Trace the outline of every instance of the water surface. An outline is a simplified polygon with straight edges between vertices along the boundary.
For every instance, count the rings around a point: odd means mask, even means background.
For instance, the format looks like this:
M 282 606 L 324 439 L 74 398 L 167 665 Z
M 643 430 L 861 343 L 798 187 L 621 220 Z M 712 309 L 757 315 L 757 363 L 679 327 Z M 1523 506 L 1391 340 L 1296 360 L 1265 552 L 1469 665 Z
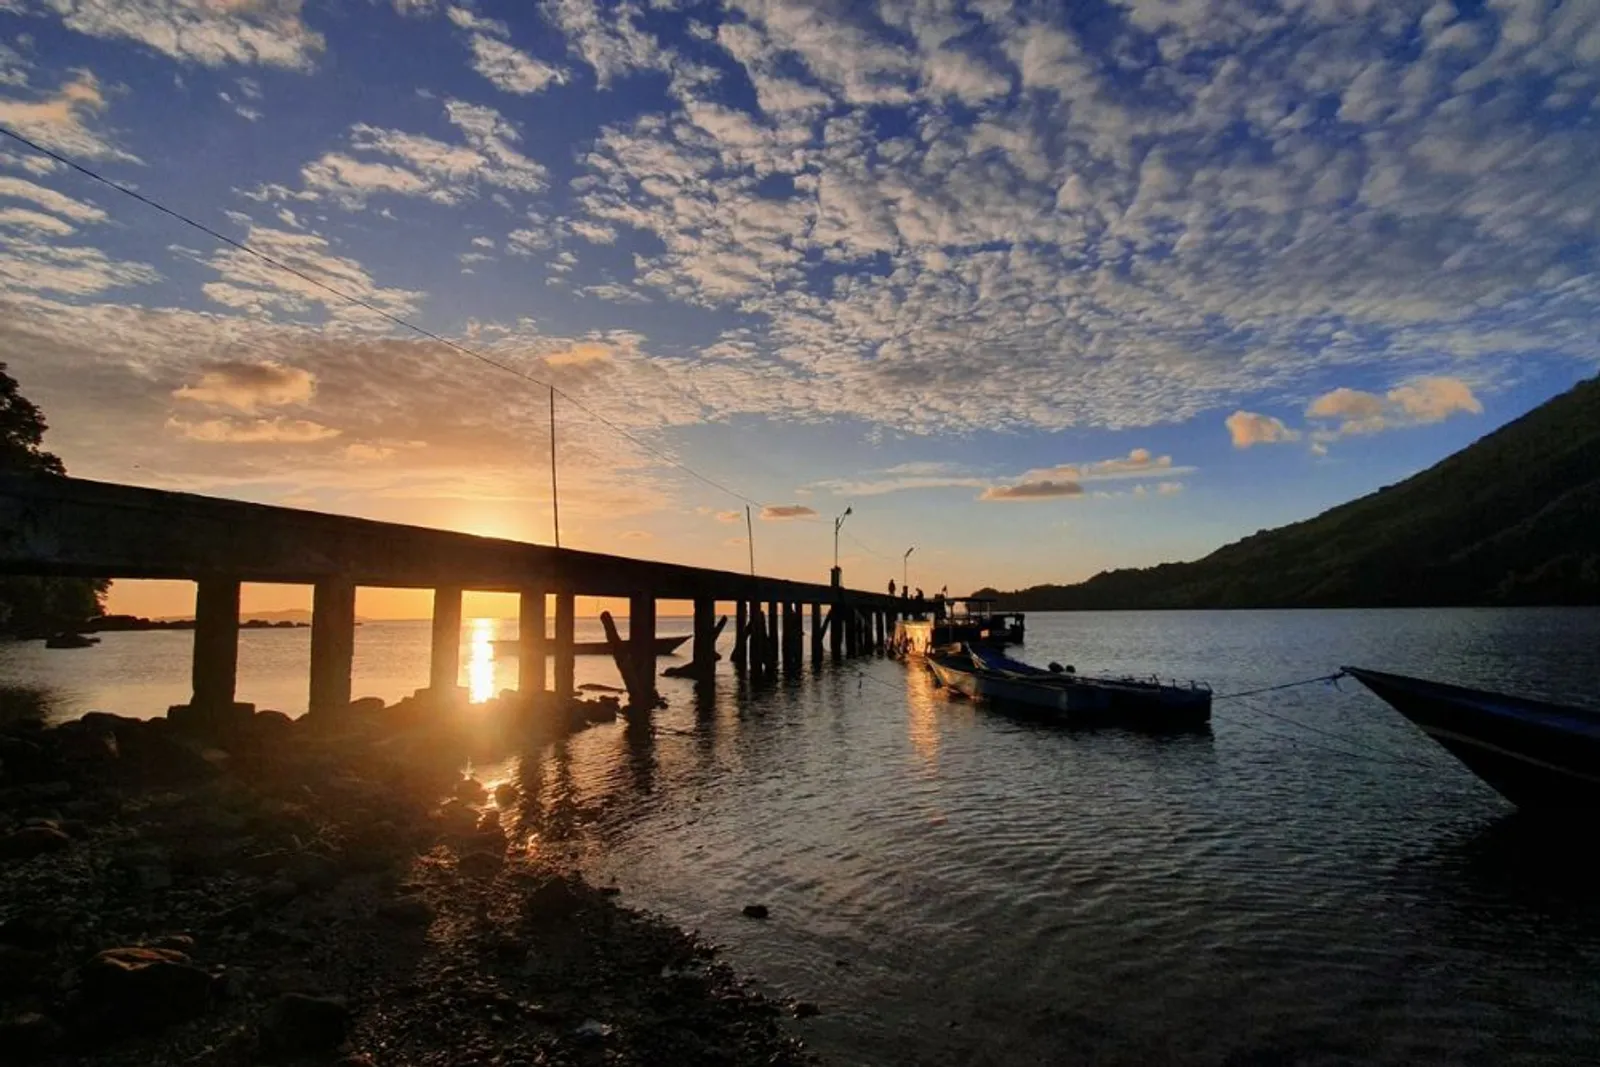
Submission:
M 796 1027 L 835 1062 L 899 1064 L 1585 1062 L 1600 1059 L 1600 902 L 1586 875 L 1586 844 L 1510 817 L 1512 809 L 1358 685 L 1309 686 L 1218 705 L 1210 732 L 1170 737 L 1052 728 L 947 699 L 922 672 L 873 658 L 752 692 L 726 678 L 713 695 L 664 679 L 670 706 L 649 725 L 598 727 L 531 759 L 477 769 L 524 785 L 523 826 L 537 848 L 571 854 L 634 902 L 725 943 L 732 963 L 776 992 L 819 1002 L 824 1015 Z M 1097 670 L 1207 679 L 1223 694 L 1327 673 L 1346 662 L 1583 703 L 1600 677 L 1600 612 L 1585 610 L 1033 614 L 1024 658 Z M 87 652 L 0 652 L 3 676 L 40 679 L 40 664 L 73 664 L 79 702 L 148 709 L 181 699 L 189 634 L 131 634 Z M 357 691 L 396 696 L 426 681 L 426 624 L 369 624 L 358 633 Z M 242 697 L 303 696 L 303 630 L 244 634 Z M 482 693 L 512 683 L 514 659 L 485 667 L 469 628 L 462 679 Z M 615 680 L 608 663 L 584 660 L 581 677 Z M 767 923 L 741 918 L 740 907 L 758 901 L 772 909 Z

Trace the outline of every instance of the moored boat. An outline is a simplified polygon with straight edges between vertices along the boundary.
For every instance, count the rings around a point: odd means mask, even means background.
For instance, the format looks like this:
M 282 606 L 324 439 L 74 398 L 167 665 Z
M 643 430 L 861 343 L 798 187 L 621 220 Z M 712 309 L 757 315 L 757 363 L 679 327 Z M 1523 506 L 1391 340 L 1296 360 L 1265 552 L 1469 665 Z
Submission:
M 1552 703 L 1361 668 L 1345 667 L 1345 671 L 1407 718 L 1502 796 L 1523 808 L 1600 808 L 1600 711 Z
M 994 611 L 995 600 L 988 598 L 954 598 L 938 597 L 931 601 L 908 599 L 909 615 L 897 622 L 890 649 L 902 655 L 925 655 L 930 652 L 959 645 L 996 647 L 1024 643 L 1027 622 L 1023 613 Z
M 1107 722 L 1136 727 L 1166 729 L 1203 726 L 1210 719 L 1211 691 L 1203 686 L 1165 685 L 1153 682 L 1083 677 L 1071 672 L 1041 669 L 1009 659 L 991 649 L 967 648 L 957 652 L 933 652 L 926 657 L 927 664 L 942 684 L 971 698 L 1015 707 L 1055 713 L 1070 722 Z
M 689 641 L 692 635 L 682 635 L 654 638 L 655 655 L 659 657 L 673 655 L 679 647 Z M 573 647 L 575 655 L 611 655 L 611 649 L 607 641 L 589 641 L 587 642 L 575 642 Z M 515 639 L 501 639 L 492 641 L 496 656 L 510 656 L 519 654 L 520 642 Z M 546 650 L 553 650 L 553 640 L 547 638 Z

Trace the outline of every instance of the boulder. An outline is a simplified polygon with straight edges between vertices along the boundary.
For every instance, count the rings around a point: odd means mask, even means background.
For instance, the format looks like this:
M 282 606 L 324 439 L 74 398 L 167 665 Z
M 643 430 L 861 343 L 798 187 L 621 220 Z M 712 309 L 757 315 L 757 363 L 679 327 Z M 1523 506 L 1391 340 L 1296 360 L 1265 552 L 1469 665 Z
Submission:
M 22 828 L 0 838 L 0 859 L 24 860 L 49 853 L 61 851 L 71 846 L 71 838 L 54 826 L 37 825 Z
M 748 904 L 743 907 L 742 913 L 745 917 L 753 919 L 763 920 L 768 918 L 770 913 L 768 907 L 763 904 Z
M 171 949 L 132 946 L 103 950 L 82 969 L 82 1004 L 93 1018 L 118 1028 L 141 1029 L 157 1027 L 197 1016 L 210 1008 L 213 986 L 211 975 L 193 964 L 185 953 Z
M 0 1049 L 4 1050 L 5 1062 L 25 1063 L 48 1055 L 60 1045 L 64 1036 L 62 1028 L 53 1020 L 39 1012 L 26 1012 L 0 1022 Z
M 350 1011 L 342 999 L 287 992 L 273 1003 L 262 1019 L 259 1028 L 259 1037 L 263 1051 L 273 1055 L 298 1056 L 330 1051 L 336 1048 L 345 1040 L 350 1020 Z

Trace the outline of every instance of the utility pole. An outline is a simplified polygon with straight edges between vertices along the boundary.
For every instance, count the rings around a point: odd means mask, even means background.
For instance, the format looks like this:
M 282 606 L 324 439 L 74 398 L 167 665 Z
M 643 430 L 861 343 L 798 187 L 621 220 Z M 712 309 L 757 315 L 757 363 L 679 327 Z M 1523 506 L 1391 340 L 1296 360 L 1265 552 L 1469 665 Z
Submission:
M 834 548 L 833 565 L 830 577 L 832 587 L 840 588 L 842 573 L 839 564 L 839 538 L 840 530 L 846 518 L 853 514 L 853 508 L 848 505 L 844 512 L 835 519 L 834 526 Z
M 555 388 L 551 385 L 549 394 L 551 470 L 552 500 L 555 547 L 560 548 L 559 505 L 559 498 L 557 480 L 556 423 L 555 414 Z
M 909 589 L 908 574 L 908 564 L 909 556 L 915 551 L 915 546 L 910 546 L 903 555 L 903 563 L 902 590 Z
M 747 544 L 749 551 L 749 556 L 750 572 L 753 577 L 756 573 L 755 566 L 753 542 L 753 526 L 751 518 L 751 506 L 747 504 L 745 508 L 747 525 Z

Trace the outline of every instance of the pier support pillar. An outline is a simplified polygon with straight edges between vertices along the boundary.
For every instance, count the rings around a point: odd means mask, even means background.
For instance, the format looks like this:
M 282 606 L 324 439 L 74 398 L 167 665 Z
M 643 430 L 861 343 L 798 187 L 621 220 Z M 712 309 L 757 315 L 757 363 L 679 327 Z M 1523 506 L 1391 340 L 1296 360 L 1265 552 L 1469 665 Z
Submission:
M 843 647 L 844 613 L 842 605 L 836 604 L 829 608 L 825 624 L 827 630 L 831 657 L 835 663 L 841 659 Z
M 766 650 L 768 643 L 766 621 L 762 605 L 758 601 L 750 604 L 749 639 L 750 668 L 753 677 L 758 681 L 764 679 L 768 672 L 768 659 Z
M 765 652 L 767 669 L 770 674 L 775 674 L 779 666 L 779 655 L 782 627 L 778 602 L 774 601 L 768 604 L 768 638 Z
M 819 666 L 822 662 L 824 642 L 823 637 L 825 623 L 823 613 L 823 606 L 819 603 L 810 604 L 811 626 L 810 659 L 813 667 Z
M 546 595 L 543 589 L 529 589 L 521 591 L 519 599 L 518 657 L 518 691 L 524 698 L 535 698 L 544 692 L 546 684 Z
M 696 599 L 694 603 L 693 646 L 693 663 L 696 678 L 706 679 L 714 676 L 717 653 L 715 647 L 716 634 L 715 601 L 710 599 Z
M 735 669 L 741 671 L 747 668 L 748 661 L 747 656 L 750 619 L 749 603 L 743 599 L 736 601 L 735 632 L 735 641 L 732 653 L 732 662 Z
M 193 648 L 191 708 L 209 725 L 220 726 L 232 717 L 236 689 L 240 592 L 240 582 L 233 578 L 201 578 L 197 586 Z
M 437 694 L 453 693 L 459 681 L 462 611 L 462 588 L 455 586 L 442 586 L 435 589 L 433 599 L 430 675 L 430 689 Z
M 554 692 L 557 700 L 564 703 L 571 700 L 575 693 L 575 598 L 572 593 L 556 593 L 553 642 Z
M 784 623 L 782 645 L 781 649 L 783 670 L 786 674 L 795 671 L 799 664 L 799 653 L 801 648 L 800 637 L 799 614 L 797 606 L 786 601 L 783 605 Z
M 335 714 L 344 711 L 350 704 L 355 620 L 355 586 L 351 581 L 341 578 L 323 578 L 314 585 L 311 632 L 309 713 L 313 715 Z
M 630 600 L 629 627 L 629 648 L 632 670 L 638 691 L 630 694 L 635 705 L 648 706 L 654 704 L 656 659 L 654 644 L 656 633 L 656 602 L 653 594 L 633 594 Z

